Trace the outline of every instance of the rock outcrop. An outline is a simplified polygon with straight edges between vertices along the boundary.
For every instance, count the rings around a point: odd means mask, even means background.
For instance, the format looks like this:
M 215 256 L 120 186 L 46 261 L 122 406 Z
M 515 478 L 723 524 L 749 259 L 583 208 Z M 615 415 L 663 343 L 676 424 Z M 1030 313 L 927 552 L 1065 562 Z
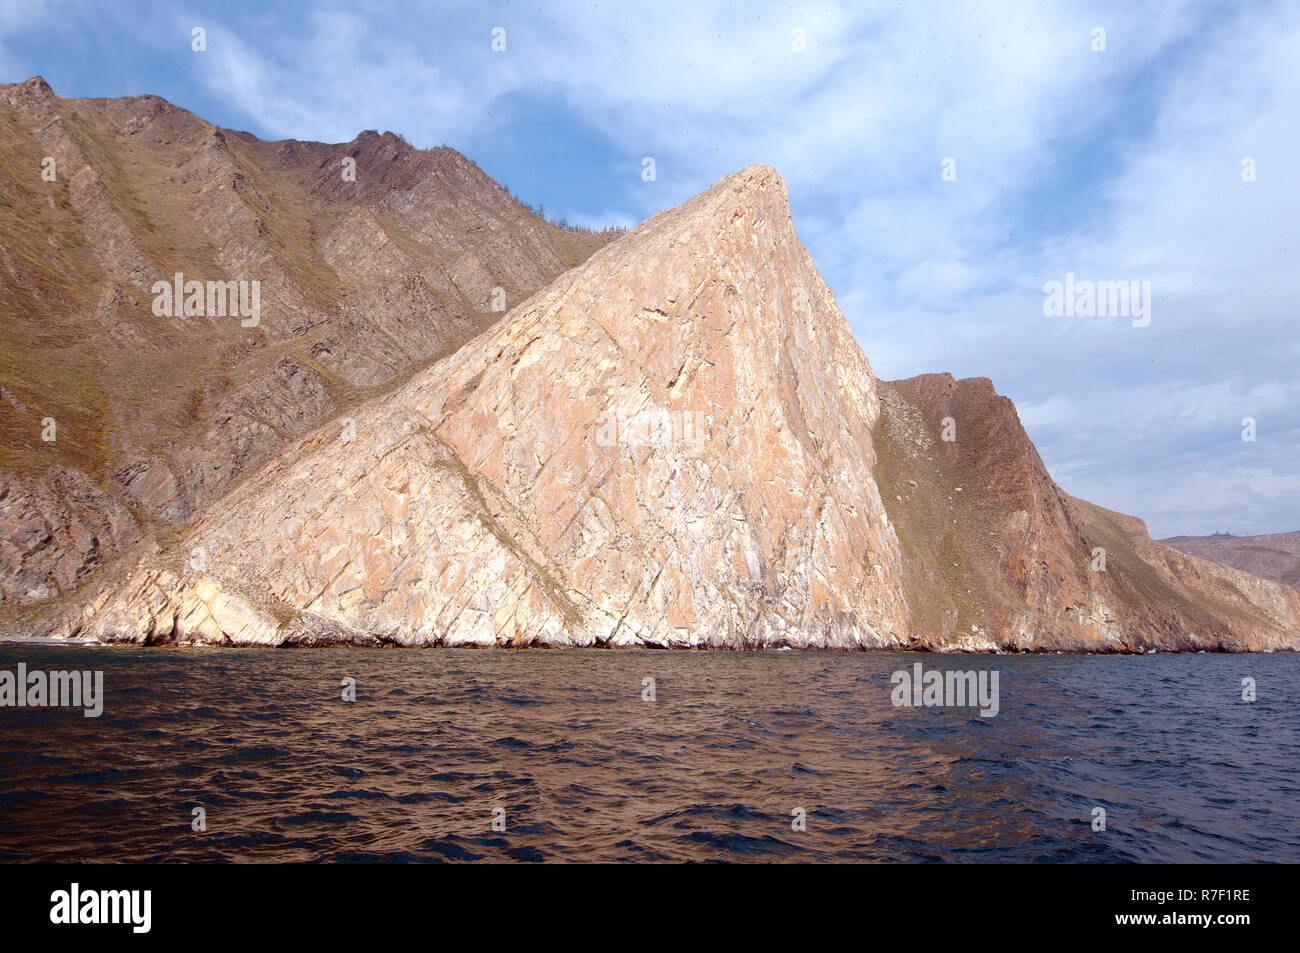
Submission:
M 879 383 L 792 227 L 782 180 L 767 166 L 751 166 L 675 209 L 662 212 L 561 277 L 456 352 L 295 443 L 210 508 L 185 537 L 164 542 L 56 623 L 58 634 L 113 640 L 252 644 L 547 645 L 977 649 L 1114 651 L 1295 648 L 1300 642 L 1300 591 L 1175 552 L 1148 539 L 1142 522 L 1075 500 L 1054 485 L 1008 402 L 986 380 L 956 381 L 945 375 Z
M 394 134 L 363 133 L 350 143 L 272 142 L 213 126 L 153 95 L 121 99 L 63 99 L 37 78 L 0 88 L 0 404 L 0 619 L 29 604 L 68 593 L 151 533 L 181 532 L 184 525 L 295 439 L 454 350 L 573 264 L 579 243 L 521 206 L 471 162 L 451 149 L 415 150 Z M 259 281 L 261 315 L 248 327 L 240 315 L 158 316 L 152 286 L 179 273 L 189 281 Z
M 107 557 L 138 544 L 142 538 L 133 516 L 121 500 L 110 495 L 81 471 L 59 467 L 33 481 L 0 472 L 0 513 L 4 514 L 3 533 L 0 537 L 0 590 L 7 601 L 35 602 L 54 598 L 61 591 L 71 590 L 90 572 L 97 570 Z

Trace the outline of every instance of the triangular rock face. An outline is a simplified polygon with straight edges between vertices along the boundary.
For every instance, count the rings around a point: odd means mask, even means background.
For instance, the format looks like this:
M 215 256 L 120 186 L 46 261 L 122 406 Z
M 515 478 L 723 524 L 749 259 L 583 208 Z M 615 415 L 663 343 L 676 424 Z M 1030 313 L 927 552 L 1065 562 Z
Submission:
M 569 644 L 864 647 L 899 645 L 909 636 L 899 549 L 876 486 L 872 428 L 880 414 L 874 375 L 793 229 L 783 184 L 772 168 L 754 166 L 730 176 L 676 210 L 660 213 L 507 315 L 500 323 L 396 392 L 305 440 L 212 510 L 184 542 L 146 561 L 131 581 L 75 627 L 100 638 L 261 642 L 379 639 L 407 644 Z

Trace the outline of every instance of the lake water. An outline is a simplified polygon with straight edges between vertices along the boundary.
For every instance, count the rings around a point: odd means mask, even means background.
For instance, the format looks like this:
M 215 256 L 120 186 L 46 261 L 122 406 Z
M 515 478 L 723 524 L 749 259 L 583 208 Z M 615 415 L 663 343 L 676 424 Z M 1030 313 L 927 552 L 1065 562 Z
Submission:
M 104 714 L 86 719 L 80 709 L 0 708 L 0 860 L 249 861 L 579 860 L 704 861 L 1300 861 L 1300 655 L 968 656 L 877 653 L 727 653 L 596 650 L 306 650 L 74 648 L 0 644 L 0 669 L 101 670 L 104 678 Z M 999 673 L 999 713 L 988 719 L 973 708 L 905 708 L 892 705 L 890 674 L 918 662 L 928 669 L 990 669 Z M 356 701 L 341 700 L 343 678 L 356 679 Z M 1244 677 L 1255 679 L 1257 701 L 1242 701 Z M 191 830 L 196 806 L 205 811 L 206 831 Z M 1092 829 L 1096 807 L 1106 811 L 1106 831 Z M 802 810 L 807 829 L 791 830 Z M 652 678 L 655 701 L 642 698 Z

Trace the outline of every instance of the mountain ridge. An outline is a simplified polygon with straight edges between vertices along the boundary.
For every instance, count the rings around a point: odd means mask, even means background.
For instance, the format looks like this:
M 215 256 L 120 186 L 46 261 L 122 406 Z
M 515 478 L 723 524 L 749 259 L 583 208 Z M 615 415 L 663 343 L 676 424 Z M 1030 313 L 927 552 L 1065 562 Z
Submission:
M 1294 646 L 1300 591 L 1170 550 L 1150 539 L 1143 521 L 1075 498 L 1055 484 L 1028 436 L 1011 401 L 997 394 L 988 378 L 957 380 L 943 373 L 882 384 L 883 424 L 875 435 L 887 465 L 881 469 L 883 494 L 908 549 L 909 604 L 927 610 L 915 623 L 983 647 L 1028 648 L 1044 640 L 1061 650 L 1189 650 L 1249 646 L 1265 631 L 1267 647 Z M 943 441 L 943 420 L 951 420 L 957 440 Z
M 825 479 L 825 464 L 843 451 L 807 428 L 775 424 L 776 439 L 763 447 L 812 480 L 796 480 L 783 469 L 731 492 L 729 467 L 749 466 L 749 445 L 774 436 L 769 421 L 752 421 L 731 395 L 741 385 L 757 396 L 761 380 L 784 389 L 780 413 L 795 418 L 827 401 L 849 401 L 833 418 L 862 426 L 876 413 L 866 360 L 841 318 L 832 335 L 820 330 L 813 309 L 833 304 L 802 246 L 792 239 L 783 184 L 769 167 L 751 167 L 724 180 L 681 208 L 660 213 L 520 307 L 453 357 L 419 375 L 395 399 L 370 405 L 383 424 L 369 415 L 357 419 L 357 446 L 285 467 L 261 503 L 241 498 L 217 513 L 195 538 L 210 552 L 266 551 L 256 558 L 259 569 L 223 564 L 212 575 L 246 583 L 259 572 L 270 572 L 275 599 L 310 611 L 318 629 L 348 626 L 350 642 L 387 625 L 387 639 L 455 644 L 760 644 L 769 630 L 788 630 L 788 639 L 827 644 L 888 644 L 887 612 L 868 623 L 846 630 L 841 614 L 845 581 L 823 591 L 796 585 L 804 604 L 775 609 L 793 578 L 810 571 L 800 558 L 782 556 L 786 546 L 808 556 L 813 571 L 829 557 L 816 552 L 818 544 L 861 563 L 860 537 L 887 551 L 884 529 L 868 526 L 852 505 L 844 507 Z M 597 418 L 611 408 L 627 419 L 660 400 L 664 407 L 695 413 L 737 414 L 735 430 L 710 422 L 707 438 L 726 461 L 715 468 L 707 453 L 691 453 L 678 446 L 600 445 Z M 710 547 L 671 545 L 657 508 L 642 505 L 663 493 L 659 480 L 690 470 L 692 483 L 683 492 Z M 201 580 L 166 579 L 181 604 L 145 610 L 148 633 L 170 626 L 185 635 L 185 619 L 211 616 Z M 786 315 L 746 309 L 730 315 L 731 298 L 744 302 L 744 289 L 779 288 L 773 308 L 795 308 L 796 297 L 806 316 L 791 330 L 801 339 L 777 347 L 766 333 L 783 326 Z M 321 509 L 318 521 L 300 504 L 293 489 L 277 500 L 277 486 L 320 486 L 328 472 L 340 494 L 354 494 L 337 509 Z M 614 286 L 626 291 L 641 325 L 603 324 L 590 303 Z M 375 537 L 370 518 L 387 507 L 395 508 L 384 532 L 393 537 L 355 562 L 339 554 L 356 551 L 330 534 Z M 816 525 L 777 515 L 810 481 L 826 485 Z M 812 384 L 813 354 L 844 354 L 825 363 L 844 372 L 847 390 Z M 129 621 L 159 587 L 161 573 L 147 569 L 126 600 Z M 780 288 L 772 262 L 786 256 L 808 281 L 803 296 Z M 399 460 L 381 488 L 363 481 L 356 458 Z M 700 383 L 718 366 L 736 366 L 725 379 L 726 402 L 710 404 L 711 385 Z M 274 640 L 267 613 L 238 618 L 256 640 Z M 306 552 L 278 542 L 306 533 L 328 535 L 328 546 Z M 125 627 L 112 601 L 95 632 L 108 638 Z M 434 524 L 439 544 L 406 545 L 406 530 Z M 869 470 L 866 430 L 841 442 Z M 864 482 L 852 490 L 861 510 L 880 506 Z M 310 531 L 271 532 L 282 518 L 312 522 Z M 550 408 L 570 402 L 582 405 L 574 419 L 556 420 Z M 433 499 L 414 519 L 405 499 L 414 492 Z M 681 266 L 683 262 L 709 261 L 695 283 Z M 486 575 L 458 603 L 465 576 Z M 716 626 L 701 636 L 698 615 L 708 615 Z M 447 558 L 451 537 L 467 549 Z M 419 599 L 440 600 L 425 617 Z M 678 332 L 688 324 L 700 332 L 698 340 Z M 451 615 L 449 627 L 435 632 L 435 621 Z M 450 577 L 454 591 L 433 590 Z M 574 578 L 596 577 L 581 590 Z M 847 582 L 865 578 L 865 564 Z M 638 556 L 638 540 L 653 556 Z M 747 342 L 733 351 L 730 336 Z
M 1300 587 L 1300 531 L 1238 536 L 1228 534 L 1216 534 L 1209 536 L 1177 536 L 1164 539 L 1159 542 L 1190 555 L 1231 566 L 1242 571 L 1294 587 Z

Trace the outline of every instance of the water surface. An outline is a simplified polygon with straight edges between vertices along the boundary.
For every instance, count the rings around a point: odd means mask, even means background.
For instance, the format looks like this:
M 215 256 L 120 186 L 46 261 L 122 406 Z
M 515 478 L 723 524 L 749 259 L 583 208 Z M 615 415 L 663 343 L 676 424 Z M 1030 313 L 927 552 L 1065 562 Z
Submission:
M 749 653 L 592 650 L 292 650 L 41 647 L 0 645 L 0 668 L 99 669 L 105 673 L 105 712 L 97 720 L 68 709 L 0 709 L 0 860 L 194 861 L 636 860 L 649 861 L 1300 861 L 1300 659 L 1299 655 L 956 656 L 879 653 Z M 1000 674 L 1000 714 L 982 719 L 976 709 L 908 709 L 891 706 L 889 675 L 916 662 L 938 669 L 996 669 Z M 1258 701 L 1242 702 L 1242 677 L 1256 680 Z M 343 677 L 356 678 L 356 702 L 340 699 Z M 206 833 L 190 829 L 195 806 L 206 810 Z M 1106 809 L 1107 831 L 1092 830 L 1093 808 Z M 807 830 L 791 830 L 796 808 L 807 813 Z M 642 700 L 645 678 L 654 678 L 655 702 Z M 490 828 L 503 809 L 506 831 Z

